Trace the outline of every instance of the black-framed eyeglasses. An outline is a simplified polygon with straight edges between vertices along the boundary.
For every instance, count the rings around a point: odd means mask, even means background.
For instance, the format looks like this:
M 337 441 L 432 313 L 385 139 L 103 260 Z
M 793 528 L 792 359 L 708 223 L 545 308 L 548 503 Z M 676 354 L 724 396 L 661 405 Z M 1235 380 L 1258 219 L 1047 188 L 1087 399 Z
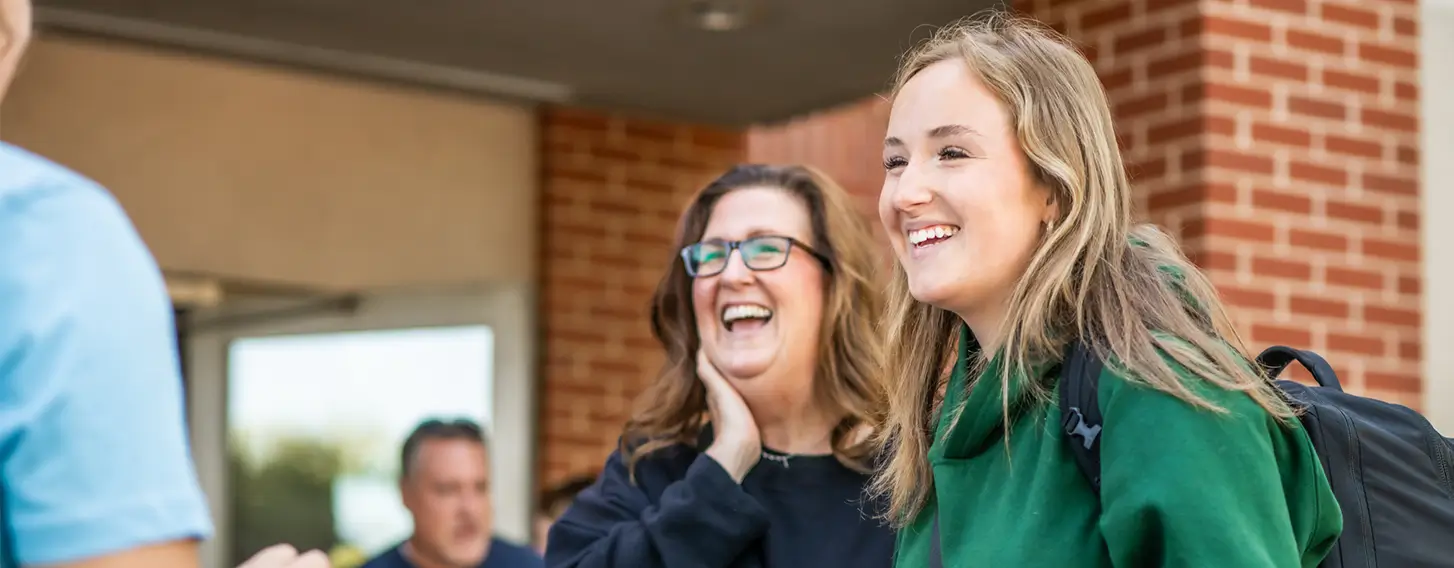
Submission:
M 790 237 L 769 235 L 753 237 L 738 241 L 709 240 L 686 246 L 680 251 L 688 275 L 694 278 L 713 276 L 722 272 L 729 262 L 733 250 L 738 250 L 745 266 L 753 271 L 768 271 L 778 269 L 785 265 L 793 248 L 797 247 L 810 254 L 826 267 L 830 266 L 828 259 L 808 245 Z

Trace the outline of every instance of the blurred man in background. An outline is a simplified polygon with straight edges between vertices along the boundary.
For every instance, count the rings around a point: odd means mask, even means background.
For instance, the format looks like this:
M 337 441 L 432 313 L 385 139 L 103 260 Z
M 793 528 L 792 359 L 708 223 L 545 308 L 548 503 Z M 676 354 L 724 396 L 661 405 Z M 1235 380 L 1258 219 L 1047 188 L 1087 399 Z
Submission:
M 363 568 L 542 568 L 542 556 L 529 549 L 493 537 L 493 511 L 490 496 L 490 463 L 485 435 L 479 425 L 467 420 L 447 422 L 429 420 L 417 427 L 407 438 L 401 452 L 400 490 L 403 502 L 413 518 L 414 532 L 410 539 L 366 563 Z
M 210 516 L 190 459 L 171 304 L 160 270 L 119 205 L 102 187 L 64 168 L 0 142 L 0 489 L 0 568 L 44 566 L 56 568 L 197 568 L 198 542 L 212 533 Z M 0 101 L 13 79 L 31 35 L 30 0 L 0 0 Z M 326 568 L 327 558 L 317 553 L 302 556 L 282 545 L 263 552 L 243 566 L 247 568 Z

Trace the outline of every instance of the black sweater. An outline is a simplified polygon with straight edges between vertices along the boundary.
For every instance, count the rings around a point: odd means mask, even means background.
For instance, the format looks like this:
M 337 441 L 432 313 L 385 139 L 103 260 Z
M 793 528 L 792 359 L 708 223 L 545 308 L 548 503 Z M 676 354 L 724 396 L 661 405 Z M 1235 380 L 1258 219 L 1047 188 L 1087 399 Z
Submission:
M 765 456 L 747 475 L 740 487 L 716 461 L 691 446 L 679 445 L 654 453 L 636 464 L 636 484 L 631 483 L 620 452 L 612 453 L 596 484 L 578 495 L 573 505 L 551 529 L 545 558 L 548 568 L 798 568 L 805 567 L 878 568 L 891 566 L 895 534 L 874 515 L 881 509 L 864 502 L 863 491 L 869 476 L 849 469 L 830 456 Z

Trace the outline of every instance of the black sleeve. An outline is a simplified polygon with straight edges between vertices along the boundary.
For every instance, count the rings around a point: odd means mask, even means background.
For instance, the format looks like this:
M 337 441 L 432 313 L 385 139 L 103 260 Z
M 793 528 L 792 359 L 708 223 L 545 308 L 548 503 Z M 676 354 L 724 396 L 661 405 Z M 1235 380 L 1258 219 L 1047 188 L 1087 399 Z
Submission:
M 685 477 L 670 484 L 654 506 L 638 486 L 632 484 L 619 451 L 609 458 L 597 484 L 578 495 L 571 508 L 551 527 L 545 559 L 548 568 L 722 568 L 730 565 L 749 544 L 766 532 L 769 522 L 767 511 L 755 499 L 746 493 L 716 461 L 702 453 L 689 465 Z M 651 464 L 644 460 L 637 466 L 639 480 Z

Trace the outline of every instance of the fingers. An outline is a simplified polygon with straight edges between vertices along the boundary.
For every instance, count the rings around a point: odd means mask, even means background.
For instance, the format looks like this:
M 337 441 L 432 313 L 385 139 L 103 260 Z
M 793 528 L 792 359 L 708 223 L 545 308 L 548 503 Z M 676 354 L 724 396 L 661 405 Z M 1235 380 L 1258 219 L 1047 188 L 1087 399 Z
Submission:
M 237 568 L 330 568 L 330 563 L 326 554 L 318 550 L 312 550 L 301 555 L 293 546 L 286 544 L 277 544 L 262 550 L 242 564 Z
M 298 557 L 298 552 L 294 547 L 288 544 L 276 544 L 260 551 L 243 563 L 239 568 L 270 568 L 287 565 Z
M 323 551 L 317 550 L 312 550 L 304 554 L 293 563 L 285 566 L 288 568 L 330 568 L 330 562 L 328 557 Z

